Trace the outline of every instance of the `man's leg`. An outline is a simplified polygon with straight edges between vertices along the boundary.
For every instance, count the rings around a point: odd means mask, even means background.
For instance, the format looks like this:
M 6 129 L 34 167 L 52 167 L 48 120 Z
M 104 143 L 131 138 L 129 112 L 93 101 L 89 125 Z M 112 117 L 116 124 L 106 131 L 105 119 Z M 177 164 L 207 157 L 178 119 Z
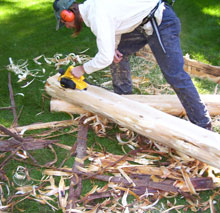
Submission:
M 147 41 L 146 37 L 140 32 L 136 29 L 133 32 L 125 34 L 122 35 L 121 40 L 119 44 L 118 49 L 123 55 L 123 59 L 117 64 L 113 63 L 110 67 L 112 76 L 113 88 L 115 93 L 120 94 L 131 94 L 132 92 L 132 83 L 130 65 L 129 60 L 129 56 L 134 53 L 136 52 L 144 46 L 146 45 Z
M 189 75 L 183 70 L 184 61 L 180 45 L 180 41 L 179 36 L 181 26 L 179 20 L 176 16 L 173 10 L 168 6 L 166 6 L 166 10 L 164 11 L 162 23 L 160 24 L 159 29 L 164 46 L 165 46 L 166 54 L 163 51 L 159 43 L 155 33 L 149 37 L 149 44 L 160 67 L 162 71 L 164 76 L 168 82 L 173 88 L 180 100 L 182 104 L 186 111 L 188 117 L 191 122 L 199 126 L 206 128 L 210 127 L 211 119 L 205 105 L 201 100 L 197 91 Z

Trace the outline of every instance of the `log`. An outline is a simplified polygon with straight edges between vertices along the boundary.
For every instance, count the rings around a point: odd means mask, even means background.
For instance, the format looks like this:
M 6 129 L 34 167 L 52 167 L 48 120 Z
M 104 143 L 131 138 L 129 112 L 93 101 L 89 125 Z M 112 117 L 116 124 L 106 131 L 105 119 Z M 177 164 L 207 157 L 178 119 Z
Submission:
M 181 103 L 176 95 L 124 95 L 122 96 L 138 102 L 146 104 L 161 111 L 165 112 L 172 115 L 179 116 L 183 116 L 187 115 Z M 50 102 L 50 110 L 53 112 L 67 112 L 75 114 L 82 114 L 88 112 L 82 108 L 62 100 L 52 98 Z M 220 115 L 220 95 L 201 95 L 201 98 L 206 105 L 210 115 L 215 116 Z
M 220 66 L 215 66 L 203 63 L 199 61 L 192 59 L 190 59 L 190 57 L 187 53 L 184 57 L 184 70 L 190 74 L 190 75 L 204 79 L 208 79 L 216 83 L 220 83 Z M 141 57 L 149 61 L 151 61 L 156 64 L 156 60 L 148 44 L 146 46 L 136 53 L 136 55 Z
M 217 83 L 220 83 L 220 68 L 219 66 L 215 66 L 207 64 L 191 59 L 190 59 L 189 55 L 185 55 L 187 56 L 184 56 L 184 67 L 185 71 L 189 73 L 191 75 L 197 77 L 206 79 L 206 78 Z
M 83 109 L 83 108 L 69 103 L 65 101 L 53 98 L 52 98 L 50 102 L 50 111 L 53 112 L 65 112 L 75 114 L 82 114 L 87 113 L 87 111 Z
M 219 169 L 220 169 L 220 135 L 211 131 L 204 129 L 193 124 L 188 121 L 184 120 L 160 111 L 149 106 L 129 99 L 101 88 L 95 86 L 89 85 L 87 89 L 82 91 L 62 88 L 58 81 L 59 74 L 48 78 L 45 87 L 47 93 L 54 98 L 57 98 L 79 106 L 88 111 L 105 117 L 121 126 L 131 129 L 139 134 L 161 143 L 176 150 L 186 154 Z

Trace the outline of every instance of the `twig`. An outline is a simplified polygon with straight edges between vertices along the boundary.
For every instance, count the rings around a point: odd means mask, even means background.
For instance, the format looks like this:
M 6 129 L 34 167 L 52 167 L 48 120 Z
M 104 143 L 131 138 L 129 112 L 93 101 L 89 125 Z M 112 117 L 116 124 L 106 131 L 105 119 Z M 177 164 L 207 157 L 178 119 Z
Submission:
M 9 71 L 8 76 L 8 85 L 10 97 L 12 110 L 14 119 L 12 126 L 17 126 L 17 118 L 16 107 L 14 98 L 12 85 L 11 82 L 11 74 Z
M 15 134 L 10 131 L 6 128 L 1 125 L 0 126 L 0 130 L 6 134 L 15 138 L 15 139 L 21 143 L 22 141 L 23 143 L 23 138 L 22 138 Z M 0 165 L 0 169 L 4 167 L 8 161 L 9 159 L 13 157 L 13 154 L 14 156 L 19 149 L 20 149 L 21 145 L 19 145 L 15 150 L 11 152 L 11 153 Z
M 72 155 L 72 153 L 70 152 L 68 152 L 67 155 L 63 160 L 58 167 L 58 168 L 62 168 L 64 164 Z
M 14 206 L 18 204 L 20 202 L 21 202 L 29 197 L 32 192 L 33 194 L 33 190 L 30 191 L 25 193 L 20 195 L 21 194 L 15 195 L 11 195 L 13 196 L 9 197 L 8 202 L 11 206 L 11 212 L 13 212 L 13 210 Z M 46 183 L 47 182 L 45 182 L 41 183 L 37 188 L 34 189 L 37 190 L 38 190 L 42 188 Z M 17 200 L 14 202 L 12 202 L 13 199 L 18 198 L 20 197 L 24 197 L 22 199 L 18 200 Z
M 12 158 L 21 147 L 21 145 L 19 146 L 13 151 L 11 153 L 0 165 L 0 169 L 1 169 L 5 166 L 9 159 L 10 160 Z
M 15 134 L 6 128 L 4 126 L 0 125 L 0 131 L 4 132 L 5 134 L 10 136 L 16 139 L 17 141 L 22 142 L 23 142 L 23 138 L 22 138 L 19 136 Z
M 41 105 L 41 112 L 44 112 L 45 110 L 45 99 L 49 99 L 50 101 L 50 97 L 45 94 L 42 94 L 41 97 L 42 102 Z
M 11 142 L 13 149 L 14 149 L 8 157 L 0 164 L 0 168 L 3 168 L 8 161 L 15 155 L 17 151 L 21 149 L 26 151 L 29 150 L 42 148 L 49 145 L 51 143 L 57 142 L 57 140 L 41 140 L 43 139 L 22 138 L 1 125 L 0 126 L 0 131 L 1 131 L 10 136 L 14 138 L 16 143 L 17 143 L 15 146 L 15 144 Z M 27 153 L 31 159 L 32 159 L 35 164 L 38 164 L 34 157 L 30 154 L 27 151 Z M 52 147 L 51 149 L 55 154 L 55 152 Z M 55 160 L 57 160 L 57 158 L 55 155 Z M 51 162 L 49 163 L 51 164 L 55 161 Z
M 28 152 L 27 153 L 27 154 L 34 163 L 35 164 L 39 165 L 39 164 L 35 158 Z
M 49 129 L 47 128 L 54 129 L 60 127 L 66 127 L 70 126 L 77 125 L 78 122 L 74 120 L 64 120 L 60 121 L 56 121 L 43 123 L 35 123 L 30 125 L 17 127 L 11 129 L 14 131 L 21 132 L 25 130 L 28 131 L 32 130 L 45 129 Z
M 12 109 L 11 105 L 10 107 L 0 107 L 0 110 L 12 110 Z
M 76 202 L 78 203 L 85 202 L 84 205 L 94 200 L 99 199 L 111 197 L 114 197 L 115 196 L 114 191 L 115 190 L 109 190 L 109 191 L 97 193 L 94 193 L 85 197 L 84 197 L 80 200 Z M 120 194 L 122 194 L 121 192 Z M 117 196 L 119 196 L 118 194 Z
M 17 114 L 16 120 L 15 120 L 12 122 L 17 124 L 21 114 L 23 110 L 24 106 L 23 105 L 19 111 L 18 116 Z M 13 123 L 12 126 L 13 127 L 14 127 Z M 16 126 L 17 126 L 17 125 L 16 124 Z

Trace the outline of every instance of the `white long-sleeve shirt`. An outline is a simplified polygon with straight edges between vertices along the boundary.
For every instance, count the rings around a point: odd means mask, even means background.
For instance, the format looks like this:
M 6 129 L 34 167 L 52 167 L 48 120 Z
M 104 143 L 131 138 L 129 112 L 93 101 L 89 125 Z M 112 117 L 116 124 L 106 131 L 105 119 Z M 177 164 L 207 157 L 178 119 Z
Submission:
M 96 37 L 98 52 L 93 59 L 87 62 L 83 65 L 84 69 L 87 74 L 90 74 L 98 70 L 100 70 L 108 66 L 112 63 L 114 58 L 115 50 L 120 41 L 121 34 L 132 32 L 136 27 L 142 23 L 142 21 L 158 3 L 158 0 L 86 0 L 84 3 L 79 5 L 80 13 L 85 24 L 89 27 Z M 155 14 L 158 24 L 160 24 L 162 19 L 162 13 L 164 8 L 164 4 L 161 4 Z M 152 34 L 152 28 L 149 22 L 144 27 L 144 28 L 148 34 Z

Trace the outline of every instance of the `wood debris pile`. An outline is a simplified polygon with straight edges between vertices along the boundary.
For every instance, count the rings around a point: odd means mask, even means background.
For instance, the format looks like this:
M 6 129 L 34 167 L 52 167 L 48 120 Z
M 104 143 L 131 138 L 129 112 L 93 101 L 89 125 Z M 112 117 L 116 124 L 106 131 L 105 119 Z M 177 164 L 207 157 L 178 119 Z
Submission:
M 7 66 L 7 70 L 13 73 L 17 76 L 18 80 L 17 82 L 19 83 L 24 81 L 28 81 L 20 88 L 24 88 L 28 86 L 36 79 L 41 79 L 46 76 L 45 75 L 46 71 L 48 74 L 48 70 L 45 69 L 47 68 L 42 67 L 34 69 L 30 69 L 29 66 L 28 60 L 20 60 L 16 63 L 13 62 L 12 58 L 9 58 L 9 65 Z M 60 54 L 56 53 L 52 58 L 49 58 L 43 55 L 41 55 L 33 59 L 34 63 L 40 66 L 42 66 L 44 62 L 48 65 L 55 67 L 55 70 L 49 73 L 54 73 L 54 71 L 59 69 L 62 66 L 68 65 L 72 65 L 74 66 L 77 64 L 81 64 L 89 60 L 91 58 L 87 55 L 77 55 L 73 53 L 71 53 L 65 56 L 62 55 L 64 54 Z M 42 80 L 42 83 L 45 83 L 45 80 Z
M 0 188 L 2 192 L 0 210 L 14 209 L 18 203 L 26 199 L 33 200 L 42 204 L 48 205 L 52 210 L 56 211 L 60 209 L 64 212 L 141 212 L 157 210 L 167 212 L 172 209 L 179 209 L 195 211 L 201 210 L 214 209 L 215 199 L 219 194 L 220 178 L 219 171 L 201 162 L 181 153 L 143 137 L 123 128 L 122 127 L 115 136 L 125 152 L 128 145 L 131 150 L 123 155 L 117 155 L 104 151 L 96 151 L 92 148 L 87 147 L 87 135 L 89 126 L 97 130 L 101 122 L 97 115 L 89 117 L 79 117 L 79 123 L 75 121 L 73 125 L 79 124 L 77 140 L 72 146 L 63 145 L 55 141 L 46 141 L 43 139 L 32 139 L 32 145 L 28 144 L 31 139 L 25 139 L 24 134 L 21 142 L 21 137 L 10 130 L 1 126 L 1 134 L 10 135 L 12 143 L 7 143 L 9 149 L 3 150 L 0 143 L 0 151 L 4 151 L 0 156 L 3 160 L 0 166 L 0 176 L 3 182 L 0 183 Z M 4 167 L 11 158 L 17 159 L 25 164 L 31 164 L 37 168 L 43 168 L 42 179 L 37 183 L 28 172 L 27 168 L 23 167 L 26 175 L 17 174 L 18 181 L 23 181 L 24 177 L 29 180 L 19 186 L 14 180 L 9 180 L 4 171 Z M 57 157 L 56 151 L 52 148 L 55 145 L 67 150 L 67 156 L 58 167 L 54 167 L 58 157 L 42 166 L 41 166 L 27 150 L 44 148 L 47 144 Z M 87 193 L 82 196 L 83 184 L 83 180 L 97 180 L 105 182 L 104 186 L 99 186 L 96 182 L 92 182 L 91 187 Z M 166 205 L 159 202 L 162 198 L 175 198 L 179 195 L 188 202 L 181 205 L 167 201 Z M 199 191 L 212 190 L 214 191 L 207 201 L 201 201 Z M 74 155 L 75 161 L 72 168 L 67 168 L 64 164 L 66 160 Z M 16 185 L 16 194 L 8 196 L 8 192 L 7 187 L 13 184 Z M 27 151 L 26 158 L 17 156 L 18 150 L 21 152 Z M 33 129 L 33 125 L 23 127 L 19 129 Z M 8 158 L 4 155 L 5 151 L 12 151 Z M 57 126 L 68 126 L 67 124 L 57 122 Z M 46 126 L 53 129 L 49 122 Z M 46 134 L 38 134 L 40 136 L 44 138 Z M 102 136 L 98 130 L 99 136 Z M 23 143 L 27 145 L 22 146 Z M 105 131 L 104 135 L 107 136 Z
M 97 115 L 91 114 L 81 115 L 77 119 L 28 125 L 21 127 L 17 122 L 19 118 L 16 114 L 12 88 L 10 94 L 12 106 L 7 109 L 13 109 L 14 121 L 10 129 L 0 125 L 0 213 L 16 210 L 23 211 L 16 206 L 26 200 L 31 200 L 47 206 L 53 211 L 72 212 L 139 212 L 167 212 L 174 210 L 193 211 L 193 212 L 209 210 L 214 213 L 216 207 L 220 208 L 218 201 L 220 194 L 220 171 L 210 166 L 184 154 L 141 136 L 125 128 L 119 128 L 114 137 L 121 146 L 124 155 L 118 155 L 108 152 L 103 147 L 102 151 L 87 146 L 87 136 L 89 128 L 93 129 L 97 136 L 111 139 L 107 132 L 115 125 Z M 40 65 L 39 59 L 43 58 L 49 64 L 53 63 L 57 67 L 75 62 L 81 63 L 82 59 L 75 55 L 70 55 L 62 59 L 59 54 L 51 60 L 41 55 L 33 60 Z M 9 70 L 16 72 L 21 82 L 30 74 L 34 79 L 39 73 L 32 74 L 27 70 L 27 61 L 20 66 L 15 66 L 11 59 Z M 49 147 L 54 157 L 44 164 L 39 163 L 35 158 L 33 150 L 43 149 Z M 61 135 L 77 133 L 76 141 L 71 146 L 50 139 Z M 12 178 L 8 177 L 6 168 L 12 159 L 22 163 L 15 171 Z M 42 170 L 41 180 L 35 180 L 27 168 L 30 164 L 33 168 Z M 167 86 L 155 89 L 152 83 L 152 89 L 147 92 L 155 94 L 169 90 Z M 142 89 L 140 82 L 149 82 L 142 76 L 134 81 L 137 88 Z M 63 159 L 58 159 L 57 146 L 67 153 Z M 209 190 L 211 195 L 205 200 L 200 198 L 200 192 Z M 217 115 L 213 121 L 213 125 L 220 126 L 220 119 Z M 27 131 L 48 129 L 28 136 Z M 75 159 L 71 169 L 65 163 L 70 159 Z M 84 181 L 90 181 L 90 188 L 84 191 Z M 185 204 L 178 204 L 177 199 L 186 201 Z M 11 194 L 11 189 L 15 190 L 15 193 Z M 160 201 L 164 198 L 168 198 L 164 201 Z M 68 132 L 64 129 L 68 127 Z M 101 185 L 98 181 L 102 181 Z

